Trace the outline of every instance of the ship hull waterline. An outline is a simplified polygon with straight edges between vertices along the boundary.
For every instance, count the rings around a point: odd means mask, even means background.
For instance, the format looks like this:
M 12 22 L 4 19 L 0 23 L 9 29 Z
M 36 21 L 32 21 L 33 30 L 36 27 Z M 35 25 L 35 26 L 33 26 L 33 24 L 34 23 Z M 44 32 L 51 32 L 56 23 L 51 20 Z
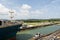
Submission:
M 0 40 L 16 40 L 16 35 L 17 31 L 20 31 L 20 26 L 21 28 L 22 24 L 16 24 L 18 25 L 13 25 L 8 27 L 0 28 Z

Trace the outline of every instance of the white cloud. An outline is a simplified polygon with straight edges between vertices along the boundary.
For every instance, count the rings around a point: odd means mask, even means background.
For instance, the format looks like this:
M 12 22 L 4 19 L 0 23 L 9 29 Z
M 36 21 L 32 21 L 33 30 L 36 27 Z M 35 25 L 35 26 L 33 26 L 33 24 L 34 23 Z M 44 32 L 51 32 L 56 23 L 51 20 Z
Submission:
M 4 6 L 5 5 L 0 4 L 0 19 L 5 19 L 3 18 L 7 19 L 8 18 L 7 14 L 8 14 L 9 9 Z
M 20 11 L 18 15 L 20 15 L 20 17 L 24 19 L 26 18 L 29 19 L 27 18 L 32 18 L 33 17 L 34 19 L 35 16 L 38 17 L 42 14 L 44 14 L 48 12 L 48 10 L 44 9 L 43 8 L 39 10 L 39 9 L 34 10 L 30 10 L 32 7 L 29 5 L 25 4 L 24 6 L 24 4 L 20 7 Z
M 30 12 L 35 14 L 37 13 L 38 15 L 40 12 L 40 10 L 34 10 L 36 11 L 32 11 Z
M 18 18 L 20 19 L 21 16 L 21 20 L 22 19 L 26 18 L 25 19 L 29 17 L 29 13 L 30 13 L 31 6 L 26 4 L 24 4 L 19 8 L 19 12 L 13 9 L 11 9 L 15 12 L 14 13 L 12 16 L 14 16 L 14 19 Z M 11 15 L 9 13 L 10 9 L 1 4 L 0 5 L 0 17 L 3 18 L 11 19 L 10 18 Z M 4 17 L 1 15 L 1 14 L 4 14 L 4 15 L 6 17 Z M 7 15 L 5 15 L 5 14 L 9 14 Z M 16 17 L 17 18 L 15 18 L 15 17 Z
M 25 10 L 29 10 L 31 7 L 31 6 L 27 4 L 23 4 L 21 7 L 21 9 Z
M 0 16 L 1 20 L 2 18 L 6 19 L 10 19 L 11 14 L 9 12 L 10 10 L 14 12 L 12 16 L 16 16 L 16 12 L 17 14 L 16 10 L 12 9 L 12 10 L 8 8 L 1 4 L 0 5 Z M 4 17 L 3 18 L 3 16 L 4 16 Z
M 10 10 L 4 6 L 5 5 L 0 4 L 0 13 L 4 13 L 3 14 L 8 12 Z
M 27 4 L 23 4 L 20 8 L 20 15 L 22 18 L 26 18 L 29 17 L 29 13 L 30 13 L 31 6 Z
M 9 14 L 10 15 L 9 11 L 13 11 L 15 15 L 16 11 L 17 10 L 11 9 L 13 10 L 6 8 L 8 7 L 3 6 L 5 5 L 0 4 L 0 14 Z
M 44 9 L 39 9 L 41 10 L 37 10 L 31 11 L 31 13 L 39 15 L 39 14 L 43 14 L 47 12 L 48 12 L 48 11 Z

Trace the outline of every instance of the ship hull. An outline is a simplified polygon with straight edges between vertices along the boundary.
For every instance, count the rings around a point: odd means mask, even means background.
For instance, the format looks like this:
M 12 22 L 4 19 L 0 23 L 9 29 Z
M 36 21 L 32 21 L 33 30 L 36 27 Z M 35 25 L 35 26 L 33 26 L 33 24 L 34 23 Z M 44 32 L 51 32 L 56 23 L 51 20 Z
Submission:
M 21 25 L 20 24 L 16 24 L 18 25 L 15 25 L 3 28 L 0 28 L 0 40 L 16 40 L 16 35 L 17 31 L 21 31 L 20 30 Z

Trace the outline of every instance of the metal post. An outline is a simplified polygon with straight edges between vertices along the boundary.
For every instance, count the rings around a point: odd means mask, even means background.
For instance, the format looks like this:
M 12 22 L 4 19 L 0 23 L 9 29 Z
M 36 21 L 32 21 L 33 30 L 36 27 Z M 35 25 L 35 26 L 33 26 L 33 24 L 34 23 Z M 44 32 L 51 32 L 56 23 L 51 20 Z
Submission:
M 11 23 L 13 20 L 13 16 L 14 18 L 13 14 L 14 12 L 15 11 L 11 10 L 9 11 L 10 15 Z

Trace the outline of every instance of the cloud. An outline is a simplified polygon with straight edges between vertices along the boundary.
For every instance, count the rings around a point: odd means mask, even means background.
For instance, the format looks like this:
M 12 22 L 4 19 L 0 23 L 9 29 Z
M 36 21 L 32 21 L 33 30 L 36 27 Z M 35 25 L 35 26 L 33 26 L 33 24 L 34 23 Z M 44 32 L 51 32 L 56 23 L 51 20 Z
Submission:
M 44 9 L 39 9 L 41 10 L 35 10 L 30 12 L 33 14 L 37 14 L 37 15 L 46 13 L 48 11 Z
M 4 19 L 5 17 L 5 19 L 9 16 L 7 16 L 9 9 L 4 6 L 5 5 L 0 4 L 0 19 Z
M 38 16 L 43 15 L 47 13 L 48 11 L 49 10 L 43 8 L 39 10 L 40 9 L 38 9 L 31 11 L 31 14 L 29 15 L 33 16 L 40 17 Z
M 20 10 L 18 14 L 16 14 L 22 18 L 22 19 L 26 19 L 27 18 L 28 19 L 34 17 L 32 18 L 36 17 L 36 18 L 43 14 L 47 13 L 48 11 L 48 10 L 41 8 L 43 9 L 39 9 L 31 10 L 32 8 L 33 7 L 27 4 L 22 4 L 24 5 L 20 6 Z
M 12 1 L 12 0 L 2 0 L 3 1 L 2 4 L 0 4 L 0 14 L 7 14 L 8 11 L 9 11 L 9 8 L 13 8 L 13 9 L 15 13 L 14 14 L 15 14 L 15 17 L 19 19 L 26 19 L 26 18 L 28 19 L 28 18 L 38 18 L 39 19 L 39 18 L 54 18 L 54 17 L 60 17 L 59 13 L 60 14 L 60 0 L 46 0 L 46 1 L 40 1 L 40 4 L 39 4 L 39 1 L 38 4 L 34 5 L 34 3 L 32 4 L 31 2 L 30 5 L 27 3 L 27 4 L 23 4 L 22 3 L 20 4 L 18 1 Z M 4 5 L 1 5 L 4 4 Z M 4 7 L 7 6 L 7 7 Z M 6 5 L 4 6 L 4 5 Z M 36 6 L 36 5 L 38 5 Z M 7 8 L 7 7 L 9 7 Z M 17 8 L 17 7 L 19 7 Z M 36 2 L 37 3 L 37 2 Z M 22 4 L 22 5 L 21 5 Z M 32 5 L 32 6 L 31 5 Z M 14 7 L 15 7 L 15 8 Z M 32 8 L 33 7 L 33 8 Z M 14 9 L 15 9 L 15 10 Z
M 31 6 L 27 4 L 23 4 L 21 7 L 21 9 L 26 10 L 32 9 L 31 8 Z
M 38 14 L 40 14 L 40 10 L 34 10 L 36 11 L 31 11 L 31 13 Z
M 13 15 L 16 20 L 18 18 L 19 20 L 21 16 L 21 19 L 24 19 L 29 18 L 29 14 L 30 12 L 31 6 L 27 4 L 23 4 L 21 7 L 20 5 L 19 12 L 13 9 L 11 10 L 15 13 Z M 10 10 L 10 9 L 1 4 L 0 5 L 0 17 L 5 19 L 7 19 L 5 18 L 10 19 L 10 15 L 11 16 L 9 12 Z M 5 17 L 3 17 L 4 14 Z M 5 15 L 6 14 L 8 15 Z
M 31 8 L 31 6 L 27 4 L 23 4 L 20 8 L 20 12 L 26 14 L 24 13 L 29 13 L 29 11 Z
M 12 16 L 16 16 L 16 12 L 17 14 L 16 10 L 12 9 L 12 10 L 8 8 L 1 4 L 0 5 L 0 18 L 6 19 L 10 19 L 11 13 L 10 15 L 9 11 L 13 11 L 14 12 Z M 4 17 L 3 18 L 3 16 L 4 16 Z
M 4 14 L 5 12 L 5 14 L 10 10 L 4 6 L 5 5 L 0 4 L 0 14 L 3 13 Z
M 20 13 L 20 17 L 24 18 L 28 18 L 29 16 L 30 10 L 32 7 L 31 6 L 27 4 L 23 4 L 20 8 L 19 15 Z

